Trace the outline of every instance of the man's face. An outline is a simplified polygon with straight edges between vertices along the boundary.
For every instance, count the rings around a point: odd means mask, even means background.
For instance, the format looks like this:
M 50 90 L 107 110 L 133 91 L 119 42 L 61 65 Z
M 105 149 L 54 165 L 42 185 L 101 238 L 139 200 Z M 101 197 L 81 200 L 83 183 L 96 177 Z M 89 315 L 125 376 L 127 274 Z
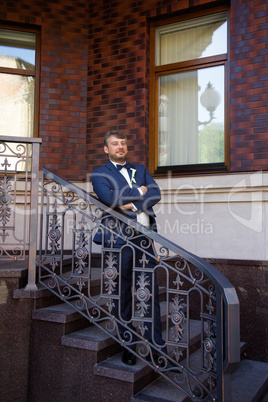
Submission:
M 104 152 L 108 154 L 111 161 L 122 164 L 126 161 L 126 157 L 128 152 L 126 139 L 117 138 L 116 136 L 112 135 L 111 135 L 108 140 L 108 146 L 104 146 Z

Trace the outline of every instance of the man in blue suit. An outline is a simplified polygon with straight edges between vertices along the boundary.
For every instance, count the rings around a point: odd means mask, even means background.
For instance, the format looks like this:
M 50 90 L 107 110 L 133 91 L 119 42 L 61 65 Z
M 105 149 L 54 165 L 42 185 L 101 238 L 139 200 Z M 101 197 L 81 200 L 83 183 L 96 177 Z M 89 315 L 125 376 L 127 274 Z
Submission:
M 143 225 L 156 231 L 156 224 L 153 206 L 160 201 L 161 197 L 160 189 L 147 170 L 143 165 L 133 165 L 125 161 L 128 153 L 127 144 L 127 140 L 124 134 L 119 131 L 110 131 L 105 135 L 104 142 L 104 152 L 108 155 L 109 159 L 106 165 L 96 169 L 92 173 L 92 177 L 93 189 L 101 202 Z M 128 323 L 128 328 L 134 329 L 131 323 L 132 301 L 131 289 L 132 285 L 133 253 L 131 247 L 122 247 L 126 243 L 122 237 L 116 236 L 112 239 L 109 231 L 103 232 L 99 230 L 94 239 L 96 243 L 105 245 L 103 247 L 111 247 L 111 241 L 116 248 L 122 248 L 121 263 L 121 303 L 119 307 L 116 300 L 115 305 L 114 313 L 117 318 L 121 318 Z M 163 351 L 166 351 L 162 337 L 161 328 L 160 312 L 156 274 L 155 276 L 154 322 L 153 331 L 150 323 L 146 323 L 147 327 L 146 336 L 149 341 L 159 346 L 163 346 Z M 125 364 L 132 365 L 136 363 L 136 358 L 134 354 L 125 349 L 122 360 Z M 143 254 L 141 250 L 135 250 L 135 257 L 136 264 L 141 262 Z M 146 256 L 147 262 L 146 268 L 155 266 L 155 260 Z M 136 244 L 140 244 L 141 240 L 145 240 L 146 236 L 140 236 L 136 233 L 138 235 Z M 150 280 L 152 284 L 152 274 L 149 274 Z M 152 306 L 150 306 L 150 310 L 152 313 Z M 150 251 L 153 253 L 151 246 Z M 126 228 L 125 224 L 122 228 Z

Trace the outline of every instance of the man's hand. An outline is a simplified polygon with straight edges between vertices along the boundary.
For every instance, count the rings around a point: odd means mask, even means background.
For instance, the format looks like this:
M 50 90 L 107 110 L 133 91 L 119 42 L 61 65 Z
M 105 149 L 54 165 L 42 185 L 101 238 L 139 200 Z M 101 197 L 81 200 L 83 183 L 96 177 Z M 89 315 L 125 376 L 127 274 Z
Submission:
M 144 196 L 146 194 L 148 190 L 146 186 L 141 186 L 139 188 L 142 192 Z
M 125 210 L 134 210 L 135 206 L 134 207 L 133 203 L 129 203 L 124 205 L 123 205 L 119 207 L 120 209 Z M 140 186 L 139 189 L 142 193 L 142 195 L 145 195 L 147 193 L 148 189 L 146 186 Z
M 132 203 L 128 203 L 128 204 L 123 205 L 119 207 L 120 209 L 125 210 L 132 210 L 133 208 L 133 204 Z

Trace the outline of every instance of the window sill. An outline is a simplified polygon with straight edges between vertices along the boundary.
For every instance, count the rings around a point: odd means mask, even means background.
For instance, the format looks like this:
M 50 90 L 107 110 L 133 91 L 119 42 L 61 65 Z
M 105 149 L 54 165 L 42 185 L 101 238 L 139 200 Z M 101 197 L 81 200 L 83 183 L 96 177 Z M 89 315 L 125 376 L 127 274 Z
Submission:
M 227 172 L 228 170 L 227 166 L 223 163 L 217 163 L 213 164 L 207 164 L 189 165 L 185 165 L 163 166 L 158 166 L 156 170 L 154 171 L 154 175 L 166 175 L 171 173 L 174 174 L 191 174 L 196 173 L 194 174 L 208 173 Z

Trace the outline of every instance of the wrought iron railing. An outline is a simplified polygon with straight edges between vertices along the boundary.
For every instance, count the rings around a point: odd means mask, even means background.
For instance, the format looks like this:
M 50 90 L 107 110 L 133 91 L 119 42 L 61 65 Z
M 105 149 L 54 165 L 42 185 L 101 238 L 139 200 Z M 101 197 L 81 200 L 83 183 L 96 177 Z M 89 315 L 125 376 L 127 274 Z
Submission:
M 39 264 L 39 282 L 85 317 L 92 323 L 106 332 L 115 340 L 131 351 L 136 346 L 135 353 L 163 377 L 186 393 L 191 400 L 230 400 L 231 390 L 230 375 L 234 365 L 240 360 L 239 304 L 235 289 L 217 269 L 205 261 L 181 248 L 167 239 L 107 207 L 87 192 L 46 169 L 43 169 Z M 116 247 L 115 236 L 125 240 L 125 247 L 129 247 L 134 251 L 133 264 L 132 327 L 119 316 L 114 315 L 113 308 L 116 303 L 120 303 L 121 248 Z M 167 353 L 155 342 L 146 340 L 146 327 L 154 325 L 154 295 L 149 282 L 155 280 L 157 274 L 161 285 L 164 285 L 162 317 L 163 332 Z M 102 240 L 100 268 L 93 267 L 92 256 L 94 250 L 92 238 L 98 230 L 104 240 L 106 232 L 111 234 L 109 248 Z M 100 290 L 97 295 L 93 290 L 93 281 L 97 276 L 100 282 Z M 71 263 L 68 269 L 64 263 L 66 256 L 71 256 Z M 198 344 L 199 351 L 192 354 L 193 343 Z M 134 259 L 136 251 L 143 257 L 138 261 Z M 147 267 L 147 261 L 153 259 L 155 263 L 151 267 Z M 156 361 L 151 354 L 156 350 L 159 354 Z
M 0 261 L 25 261 L 28 257 L 28 284 L 26 289 L 31 290 L 36 290 L 36 264 L 35 266 L 37 243 L 37 218 L 39 175 L 39 150 L 42 140 L 35 138 L 14 137 L 0 136 Z

